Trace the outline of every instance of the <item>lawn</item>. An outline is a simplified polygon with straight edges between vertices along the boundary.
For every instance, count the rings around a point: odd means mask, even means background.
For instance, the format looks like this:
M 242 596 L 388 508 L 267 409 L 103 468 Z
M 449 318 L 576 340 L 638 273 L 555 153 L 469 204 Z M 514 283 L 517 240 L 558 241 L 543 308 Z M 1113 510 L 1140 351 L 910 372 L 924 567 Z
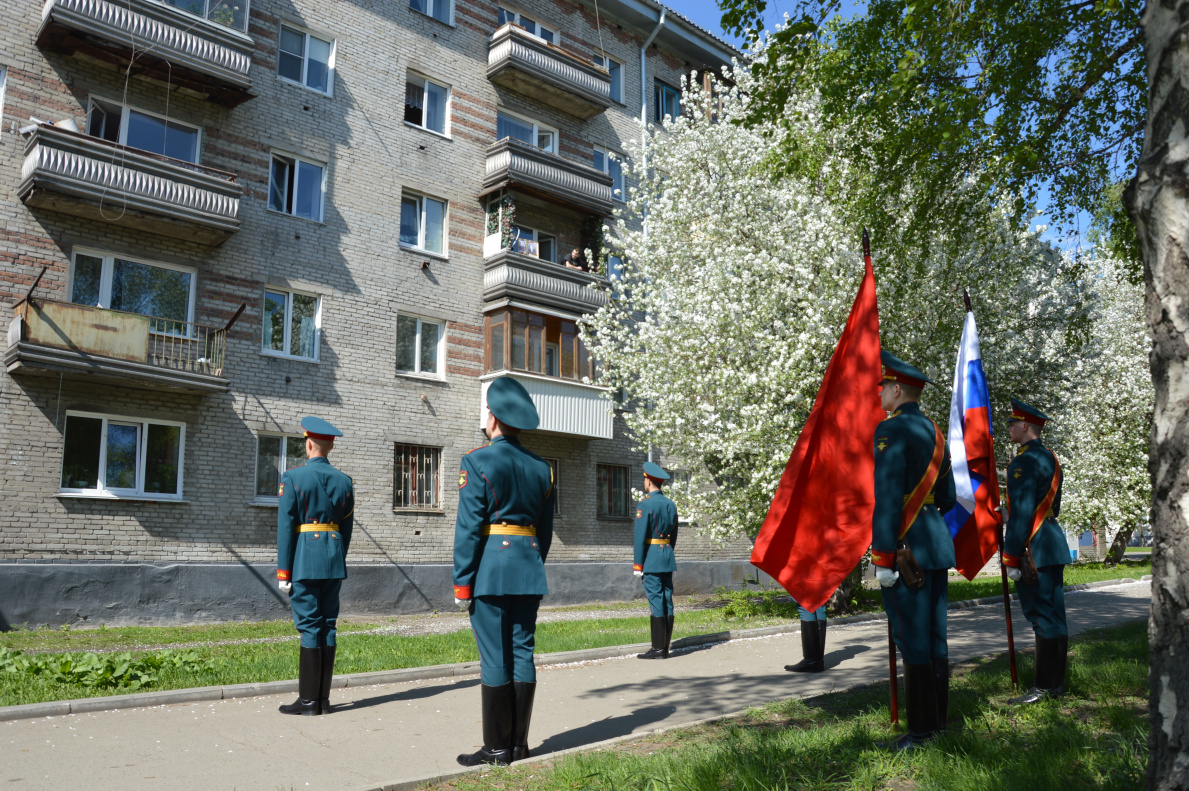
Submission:
M 550 762 L 509 767 L 426 787 L 426 791 L 472 791 L 500 789 L 531 791 L 591 790 L 774 791 L 778 789 L 866 789 L 981 791 L 1040 788 L 1088 791 L 1141 788 L 1147 760 L 1148 643 L 1146 622 L 1080 634 L 1070 645 L 1069 694 L 1059 700 L 1022 708 L 1006 707 L 1008 669 L 1004 657 L 956 667 L 951 685 L 950 728 L 932 747 L 903 755 L 879 749 L 878 742 L 891 736 L 886 683 L 804 700 L 793 699 L 750 710 L 742 716 L 711 724 L 674 730 L 597 751 L 568 755 Z M 1032 678 L 1031 657 L 1021 657 L 1023 678 Z

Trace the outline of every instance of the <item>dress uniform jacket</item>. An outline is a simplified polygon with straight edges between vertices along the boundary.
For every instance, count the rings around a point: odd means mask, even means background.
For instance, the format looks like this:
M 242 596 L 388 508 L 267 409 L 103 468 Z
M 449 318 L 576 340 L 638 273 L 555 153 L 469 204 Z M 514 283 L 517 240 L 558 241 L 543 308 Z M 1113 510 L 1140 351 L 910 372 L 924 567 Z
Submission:
M 295 581 L 306 580 L 343 579 L 347 577 L 345 558 L 351 541 L 353 522 L 353 484 L 350 477 L 333 467 L 325 457 L 314 457 L 304 466 L 285 472 L 281 479 L 278 514 L 278 579 Z M 298 532 L 302 524 L 338 524 L 338 530 Z
M 1064 600 L 1063 570 L 1071 559 L 1065 535 L 1056 518 L 1060 511 L 1062 479 L 1058 478 L 1057 490 L 1047 515 L 1029 545 L 1028 540 L 1035 514 L 1047 495 L 1055 475 L 1060 475 L 1055 457 L 1038 438 L 1021 445 L 1007 470 L 1008 512 L 1004 544 L 1004 564 L 1017 567 L 1026 546 L 1030 546 L 1039 577 L 1035 584 L 1028 584 L 1020 580 L 1015 583 L 1023 612 L 1040 637 L 1057 638 L 1068 634 Z
M 634 554 L 633 570 L 649 573 L 675 572 L 676 567 L 674 552 L 678 531 L 678 514 L 675 504 L 660 491 L 653 491 L 638 504 L 635 521 Z M 667 539 L 669 544 L 651 544 L 651 539 Z

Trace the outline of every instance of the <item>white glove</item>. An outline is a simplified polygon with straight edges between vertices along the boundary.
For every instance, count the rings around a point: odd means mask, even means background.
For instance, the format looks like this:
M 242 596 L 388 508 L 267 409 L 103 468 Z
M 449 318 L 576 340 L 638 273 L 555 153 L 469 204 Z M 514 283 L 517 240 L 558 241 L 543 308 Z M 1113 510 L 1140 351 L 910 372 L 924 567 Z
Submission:
M 1022 571 L 1016 567 L 1007 567 L 1006 570 L 1007 577 L 1014 582 L 1018 582 L 1022 577 Z
M 468 610 L 472 603 L 472 599 L 462 599 L 455 597 L 454 601 L 460 612 L 464 612 Z
M 643 571 L 639 570 L 634 570 L 632 575 L 641 579 L 643 575 Z
M 881 567 L 877 567 L 875 574 L 879 584 L 883 587 L 889 587 L 893 586 L 898 578 L 899 573 L 891 568 Z
M 292 583 L 289 581 L 278 581 L 279 590 L 283 593 L 287 595 L 291 595 L 292 587 Z

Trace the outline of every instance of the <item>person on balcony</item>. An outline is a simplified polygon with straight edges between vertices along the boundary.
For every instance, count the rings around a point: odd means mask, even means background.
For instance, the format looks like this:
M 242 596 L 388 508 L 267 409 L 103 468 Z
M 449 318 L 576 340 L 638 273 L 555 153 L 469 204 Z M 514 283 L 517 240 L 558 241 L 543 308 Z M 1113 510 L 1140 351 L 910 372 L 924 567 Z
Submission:
M 589 266 L 583 253 L 579 248 L 574 248 L 571 253 L 569 258 L 564 261 L 564 265 L 569 268 L 576 269 L 583 271 L 589 271 Z

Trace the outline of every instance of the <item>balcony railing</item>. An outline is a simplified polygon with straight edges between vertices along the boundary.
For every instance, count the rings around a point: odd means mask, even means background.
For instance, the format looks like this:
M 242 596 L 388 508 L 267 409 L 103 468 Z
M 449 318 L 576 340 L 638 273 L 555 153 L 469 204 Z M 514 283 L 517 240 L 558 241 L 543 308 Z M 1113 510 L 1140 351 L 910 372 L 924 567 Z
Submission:
M 540 420 L 538 431 L 597 439 L 613 439 L 614 415 L 611 403 L 601 395 L 606 388 L 570 381 L 517 372 L 498 372 L 482 376 L 482 388 L 481 405 L 485 405 L 487 389 L 494 378 L 509 375 L 525 387 L 537 410 Z M 485 407 L 480 406 L 481 420 L 485 422 Z
M 571 312 L 584 313 L 593 312 L 606 304 L 609 298 L 606 279 L 598 275 L 573 269 L 503 248 L 485 260 L 484 287 L 483 298 L 489 302 L 504 298 L 524 301 Z
M 611 77 L 607 71 L 529 33 L 519 26 L 509 23 L 497 29 L 490 39 L 487 76 L 493 82 L 582 119 L 588 119 L 606 110 L 613 103 L 610 95 Z
M 134 56 L 136 72 L 196 91 L 225 106 L 232 107 L 251 98 L 249 70 L 254 45 L 251 38 L 244 33 L 156 0 L 45 0 L 37 43 L 42 48 L 68 53 L 81 52 L 126 68 Z
M 25 204 L 208 245 L 222 243 L 239 229 L 238 208 L 243 191 L 235 175 L 112 143 L 94 137 L 43 124 L 28 137 L 18 193 Z
M 227 391 L 230 385 L 223 375 L 226 353 L 226 329 L 218 329 L 195 323 L 61 302 L 39 299 L 17 305 L 9 330 L 5 363 L 10 374 L 21 370 L 33 374 L 49 372 L 94 378 L 142 388 L 179 390 L 198 393 Z
M 504 138 L 488 147 L 486 159 L 486 170 L 481 197 L 510 186 L 556 203 L 599 215 L 608 216 L 612 213 L 612 176 L 590 167 L 568 160 L 513 138 Z

